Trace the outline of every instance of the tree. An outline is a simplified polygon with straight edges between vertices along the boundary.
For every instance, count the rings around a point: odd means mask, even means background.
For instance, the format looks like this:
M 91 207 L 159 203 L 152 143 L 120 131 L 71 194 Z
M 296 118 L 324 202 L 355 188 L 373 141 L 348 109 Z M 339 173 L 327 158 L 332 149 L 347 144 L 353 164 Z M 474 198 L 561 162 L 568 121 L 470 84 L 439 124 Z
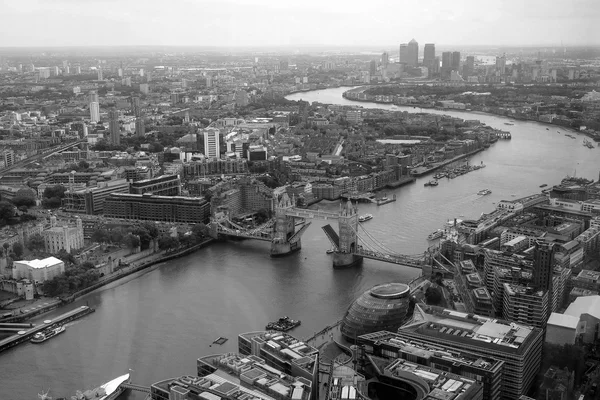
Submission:
M 22 254 L 23 256 L 24 249 L 22 244 L 18 242 L 17 242 L 13 244 L 12 249 L 12 250 L 17 258 L 21 258 Z
M 40 234 L 34 234 L 29 237 L 27 243 L 27 248 L 31 250 L 32 251 L 41 251 L 45 250 L 45 241 L 44 237 Z
M 158 245 L 161 250 L 169 250 L 178 247 L 180 243 L 178 239 L 173 237 L 164 235 L 158 238 Z
M 15 206 L 11 203 L 7 201 L 0 201 L 0 220 L 6 221 L 5 222 L 14 217 L 15 213 Z
M 36 205 L 34 204 L 36 204 L 34 199 L 30 197 L 16 196 L 18 197 L 13 198 L 12 201 L 13 204 L 21 209 L 21 207 L 25 207 L 25 210 L 27 210 L 27 207 L 31 207 Z
M 197 223 L 199 224 L 195 224 L 192 228 L 192 232 L 195 236 L 200 238 L 205 237 L 209 235 L 209 230 L 207 226 L 203 223 Z
M 101 243 L 107 243 L 109 240 L 108 232 L 106 230 L 102 229 L 97 229 L 92 233 L 91 238 L 92 242 Z
M 78 167 L 83 170 L 85 170 L 89 169 L 90 166 L 88 162 L 84 160 L 80 160 L 78 164 Z
M 123 243 L 129 248 L 135 249 L 136 248 L 140 246 L 140 238 L 132 233 L 128 233 L 123 239 Z
M 8 254 L 8 250 L 10 246 L 10 244 L 9 244 L 5 242 L 4 244 L 3 242 L 3 247 L 5 251 L 5 254 Z
M 160 233 L 156 225 L 156 224 L 149 222 L 145 222 L 140 225 L 148 232 L 149 236 L 150 234 L 151 239 L 156 239 L 159 235 Z
M 95 266 L 92 262 L 88 261 L 84 262 L 80 265 L 81 270 L 82 269 L 87 270 L 91 270 L 95 268 Z
M 438 305 L 442 304 L 443 300 L 442 290 L 438 287 L 430 286 L 426 291 L 425 293 L 426 301 L 428 305 Z
M 76 261 L 73 255 L 68 252 L 64 249 L 60 249 L 58 253 L 56 255 L 57 258 L 61 260 L 67 264 L 67 263 L 71 264 L 75 264 L 77 262 Z
M 49 208 L 58 208 L 61 204 L 61 200 L 64 196 L 66 189 L 63 185 L 56 185 L 54 186 L 48 187 L 44 190 L 42 203 L 44 207 Z

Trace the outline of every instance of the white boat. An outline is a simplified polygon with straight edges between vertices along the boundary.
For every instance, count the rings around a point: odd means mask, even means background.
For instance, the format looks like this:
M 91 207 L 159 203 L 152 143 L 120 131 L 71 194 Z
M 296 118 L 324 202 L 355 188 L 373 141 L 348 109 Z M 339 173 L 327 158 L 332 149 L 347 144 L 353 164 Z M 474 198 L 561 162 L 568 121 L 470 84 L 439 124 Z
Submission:
M 359 219 L 358 217 L 359 222 L 365 222 L 374 218 L 373 217 L 371 214 L 365 214 L 367 215 L 359 216 Z
M 62 325 L 60 326 L 46 329 L 43 331 L 36 333 L 30 340 L 31 343 L 42 343 L 59 334 L 65 331 L 67 329 Z
M 335 251 L 333 248 L 331 249 L 326 250 L 326 254 L 331 254 L 335 252 Z
M 79 391 L 72 398 L 79 400 L 80 399 L 114 400 L 120 395 L 123 389 L 119 389 L 120 385 L 125 382 L 128 382 L 130 378 L 130 374 L 125 374 L 106 383 L 97 388 L 83 392 Z
M 491 190 L 488 189 L 484 189 L 480 191 L 476 194 L 481 195 L 488 195 L 492 193 Z
M 444 232 L 444 230 L 440 229 L 437 230 L 428 235 L 427 239 L 430 241 L 435 240 L 442 237 Z

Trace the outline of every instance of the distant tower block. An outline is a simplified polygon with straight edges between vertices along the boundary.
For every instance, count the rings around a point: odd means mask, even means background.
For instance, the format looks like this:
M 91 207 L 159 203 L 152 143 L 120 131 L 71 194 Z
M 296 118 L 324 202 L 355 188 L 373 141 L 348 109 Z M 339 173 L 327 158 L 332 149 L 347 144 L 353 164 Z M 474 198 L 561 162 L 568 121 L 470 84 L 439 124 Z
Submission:
M 339 249 L 334 253 L 333 262 L 334 268 L 349 267 L 357 264 L 362 261 L 362 257 L 354 254 L 357 248 L 358 242 L 358 216 L 357 209 L 349 202 L 342 204 L 338 221 L 339 227 Z
M 286 192 L 284 193 L 275 208 L 275 234 L 271 244 L 271 256 L 281 256 L 289 254 L 298 250 L 301 248 L 301 244 L 300 240 L 290 243 L 289 239 L 295 234 L 295 219 L 286 215 L 286 210 L 294 207 L 294 199 L 290 199 Z

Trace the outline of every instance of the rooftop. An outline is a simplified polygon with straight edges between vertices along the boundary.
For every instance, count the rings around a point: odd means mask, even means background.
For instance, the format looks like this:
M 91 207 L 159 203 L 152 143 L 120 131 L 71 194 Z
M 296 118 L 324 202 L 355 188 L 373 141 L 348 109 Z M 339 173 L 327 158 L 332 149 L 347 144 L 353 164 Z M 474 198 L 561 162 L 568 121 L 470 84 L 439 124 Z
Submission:
M 60 263 L 64 263 L 61 260 L 51 256 L 51 257 L 46 258 L 41 260 L 37 259 L 31 260 L 26 260 L 16 261 L 19 263 L 27 265 L 31 268 L 37 269 L 41 269 L 50 267 Z
M 418 355 L 424 358 L 437 357 L 451 361 L 456 364 L 467 365 L 472 365 L 479 368 L 489 370 L 494 368 L 502 362 L 500 361 L 486 357 L 482 357 L 477 354 L 471 353 L 464 351 L 450 351 L 446 348 L 441 346 L 429 345 L 422 344 L 403 338 L 398 333 L 384 331 L 362 335 L 359 339 L 374 341 L 372 342 L 383 344 L 397 348 L 405 353 Z
M 588 296 L 580 297 L 576 298 L 574 302 L 569 305 L 569 307 L 565 310 L 564 314 L 573 316 L 579 318 L 583 314 L 587 314 L 597 319 L 600 319 L 600 296 L 597 295 L 593 296 Z
M 274 400 L 274 397 L 269 396 L 258 391 L 249 389 L 230 382 L 226 379 L 215 374 L 211 374 L 203 377 L 191 376 L 185 376 L 164 380 L 153 384 L 152 386 L 160 388 L 168 392 L 173 387 L 178 387 L 193 393 L 201 398 L 210 399 L 220 398 L 226 394 L 232 398 L 239 398 L 246 395 L 248 400 Z
M 574 316 L 570 315 L 552 312 L 547 322 L 548 325 L 552 325 L 567 328 L 576 329 L 579 323 L 579 317 Z
M 404 297 L 410 292 L 409 286 L 401 283 L 389 283 L 385 284 L 379 285 L 370 290 L 371 295 L 374 297 L 384 299 L 394 299 Z
M 399 332 L 411 332 L 460 343 L 467 346 L 482 347 L 509 353 L 521 353 L 533 336 L 534 331 L 539 333 L 539 329 L 511 322 L 445 309 L 438 307 L 416 305 L 412 320 L 400 328 Z

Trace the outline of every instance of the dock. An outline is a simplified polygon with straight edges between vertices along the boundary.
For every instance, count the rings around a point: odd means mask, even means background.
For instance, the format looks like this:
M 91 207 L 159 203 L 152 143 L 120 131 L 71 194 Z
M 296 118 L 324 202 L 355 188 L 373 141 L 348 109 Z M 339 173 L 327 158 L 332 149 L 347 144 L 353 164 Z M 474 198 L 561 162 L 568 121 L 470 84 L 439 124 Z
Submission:
M 18 333 L 0 341 L 0 353 L 22 343 L 26 342 L 37 333 L 46 329 L 55 324 L 63 324 L 80 318 L 95 311 L 95 309 L 86 306 L 82 306 L 61 315 L 51 320 L 47 320 L 43 323 L 26 330 L 22 330 Z
M 390 198 L 386 197 L 374 199 L 376 200 L 372 201 L 378 205 L 376 206 L 381 206 L 396 201 L 396 196 L 395 194 Z

